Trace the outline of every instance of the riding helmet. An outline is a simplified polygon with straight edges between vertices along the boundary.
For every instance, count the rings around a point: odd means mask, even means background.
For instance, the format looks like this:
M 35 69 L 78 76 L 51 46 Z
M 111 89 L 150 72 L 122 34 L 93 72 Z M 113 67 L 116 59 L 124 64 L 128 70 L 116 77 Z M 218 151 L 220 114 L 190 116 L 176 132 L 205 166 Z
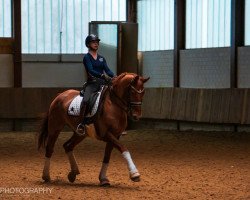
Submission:
M 98 38 L 99 37 L 93 34 L 91 34 L 87 36 L 85 40 L 85 43 L 86 47 L 89 47 L 89 43 L 93 41 L 98 41 L 99 43 L 100 39 Z

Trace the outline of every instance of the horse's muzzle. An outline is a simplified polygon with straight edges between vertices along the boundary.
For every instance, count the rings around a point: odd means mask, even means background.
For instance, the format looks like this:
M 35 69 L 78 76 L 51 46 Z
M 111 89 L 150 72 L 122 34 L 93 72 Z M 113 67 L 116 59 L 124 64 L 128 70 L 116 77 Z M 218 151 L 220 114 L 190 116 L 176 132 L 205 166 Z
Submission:
M 140 116 L 136 115 L 132 115 L 131 118 L 133 121 L 138 121 L 140 118 Z

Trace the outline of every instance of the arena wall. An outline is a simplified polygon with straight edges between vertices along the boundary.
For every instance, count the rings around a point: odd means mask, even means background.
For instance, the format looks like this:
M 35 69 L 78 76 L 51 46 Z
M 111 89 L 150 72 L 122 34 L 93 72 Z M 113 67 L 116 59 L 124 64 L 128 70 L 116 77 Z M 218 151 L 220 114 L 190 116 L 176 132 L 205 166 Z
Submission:
M 13 62 L 13 55 L 11 54 L 0 54 L 0 87 L 13 87 L 14 85 L 14 76 L 13 69 L 14 71 Z
M 250 82 L 249 78 L 250 70 L 249 66 L 250 60 L 250 47 L 242 47 L 238 49 L 238 84 L 239 88 L 233 89 L 228 88 L 228 78 L 223 78 L 221 81 L 220 74 L 224 77 L 227 73 L 228 63 L 228 48 L 221 48 L 213 50 L 208 49 L 200 51 L 196 50 L 183 50 L 181 53 L 181 74 L 190 73 L 193 80 L 189 82 L 185 79 L 189 76 L 181 77 L 182 85 L 187 87 L 173 88 L 173 51 L 142 52 L 142 75 L 151 77 L 150 81 L 146 84 L 146 92 L 143 104 L 143 119 L 138 123 L 130 123 L 130 127 L 152 127 L 176 129 L 183 130 L 190 129 L 221 130 L 225 131 L 230 130 L 238 130 L 240 131 L 249 130 L 250 118 Z M 58 55 L 53 55 L 35 56 L 29 55 L 23 56 L 23 88 L 13 88 L 13 58 L 11 54 L 0 54 L 1 65 L 0 70 L 1 81 L 0 86 L 1 97 L 0 102 L 0 130 L 36 130 L 40 114 L 46 112 L 53 98 L 60 92 L 69 88 L 79 89 L 84 81 L 84 73 L 81 62 L 82 56 L 78 55 L 71 56 L 65 55 L 60 58 Z M 214 75 L 212 84 L 206 80 Z M 203 80 L 196 76 L 203 73 Z M 222 59 L 213 59 L 217 55 Z M 207 63 L 203 63 L 204 56 Z M 188 70 L 184 69 L 184 65 L 186 65 Z M 198 75 L 194 71 L 199 70 Z
M 223 48 L 214 48 L 194 49 L 180 50 L 180 87 L 187 88 L 230 88 L 230 48 L 225 47 Z M 148 82 L 146 86 L 149 88 L 173 87 L 173 51 L 169 50 L 164 51 L 153 51 L 141 52 L 142 74 L 145 76 L 151 76 L 150 82 Z M 238 88 L 250 88 L 250 47 L 246 46 L 247 47 L 238 47 Z

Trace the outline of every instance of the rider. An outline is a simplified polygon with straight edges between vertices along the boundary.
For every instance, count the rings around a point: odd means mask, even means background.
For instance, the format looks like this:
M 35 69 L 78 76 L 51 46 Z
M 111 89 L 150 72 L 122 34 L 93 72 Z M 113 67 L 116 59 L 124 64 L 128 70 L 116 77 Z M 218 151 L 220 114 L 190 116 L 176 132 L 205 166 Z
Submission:
M 88 53 L 84 56 L 83 61 L 87 75 L 87 85 L 84 90 L 84 96 L 82 104 L 82 109 L 83 115 L 84 115 L 86 108 L 87 103 L 91 94 L 98 91 L 101 85 L 111 82 L 111 81 L 114 76 L 114 74 L 109 68 L 104 57 L 98 54 L 99 43 L 100 39 L 96 35 L 92 34 L 87 36 L 85 40 L 85 44 L 88 49 Z M 85 134 L 85 125 L 84 121 L 78 125 L 76 132 L 80 134 Z

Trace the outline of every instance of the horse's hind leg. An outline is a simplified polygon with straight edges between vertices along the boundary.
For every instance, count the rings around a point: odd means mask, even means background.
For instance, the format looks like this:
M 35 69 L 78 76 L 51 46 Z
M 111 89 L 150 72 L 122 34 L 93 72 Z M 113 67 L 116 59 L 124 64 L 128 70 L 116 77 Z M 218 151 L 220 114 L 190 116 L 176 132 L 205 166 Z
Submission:
M 106 174 L 108 167 L 110 159 L 111 153 L 113 149 L 113 144 L 109 142 L 106 143 L 105 152 L 102 165 L 99 175 L 100 186 L 109 186 L 110 184 L 109 180 L 106 175 Z
M 54 134 L 49 134 L 46 147 L 45 159 L 45 163 L 44 166 L 42 179 L 46 182 L 50 182 L 51 178 L 50 180 L 50 160 L 52 155 L 54 151 L 54 146 L 57 139 L 60 133 L 60 131 L 52 131 L 54 132 L 50 132 L 48 133 L 52 133 Z
M 74 147 L 78 144 L 86 137 L 85 135 L 81 136 L 74 132 L 74 133 L 71 138 L 67 141 L 65 142 L 63 146 L 68 157 L 70 165 L 71 170 L 68 175 L 68 179 L 70 182 L 74 182 L 76 178 L 76 175 L 80 174 L 80 172 L 73 152 Z
M 49 118 L 48 116 L 48 121 L 47 126 L 48 136 L 46 145 L 45 162 L 44 166 L 42 179 L 46 182 L 48 182 L 51 180 L 50 177 L 50 160 L 52 155 L 54 151 L 54 146 L 57 139 L 59 135 L 65 124 L 63 118 L 58 117 L 57 118 L 55 114 L 54 116 L 52 111 Z

